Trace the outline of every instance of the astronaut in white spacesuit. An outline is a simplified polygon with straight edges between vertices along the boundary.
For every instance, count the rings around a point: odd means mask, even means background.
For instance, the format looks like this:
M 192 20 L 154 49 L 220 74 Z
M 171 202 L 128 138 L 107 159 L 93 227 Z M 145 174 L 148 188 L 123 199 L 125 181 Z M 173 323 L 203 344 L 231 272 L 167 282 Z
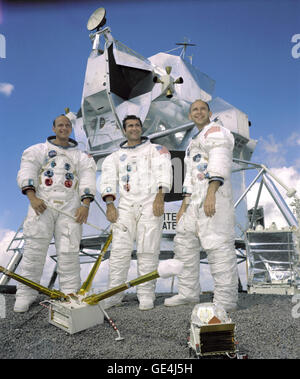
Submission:
M 234 211 L 230 178 L 232 162 L 232 153 L 234 145 L 234 138 L 229 130 L 210 120 L 211 113 L 208 104 L 200 100 L 196 100 L 190 107 L 189 117 L 199 129 L 199 133 L 192 138 L 186 151 L 185 159 L 186 167 L 186 174 L 183 186 L 184 199 L 177 215 L 176 237 L 174 239 L 174 248 L 175 258 L 184 262 L 184 269 L 178 277 L 178 294 L 165 300 L 165 306 L 174 306 L 189 303 L 199 303 L 200 286 L 199 281 L 200 251 L 201 246 L 206 251 L 210 269 L 214 282 L 214 303 L 221 305 L 226 310 L 232 310 L 236 308 L 238 283 L 237 263 L 234 245 L 235 238 L 234 229 Z
M 140 119 L 134 115 L 129 115 L 122 121 L 127 141 L 122 143 L 119 150 L 106 157 L 102 165 L 100 192 L 107 206 L 106 217 L 112 223 L 113 237 L 109 263 L 109 278 L 108 289 L 126 282 L 131 260 L 131 254 L 134 247 L 134 241 L 136 241 L 138 277 L 157 269 L 159 259 L 160 243 L 162 230 L 164 207 L 164 193 L 169 192 L 172 185 L 172 171 L 170 155 L 169 151 L 163 146 L 151 143 L 147 137 L 142 137 L 142 124 Z M 140 310 L 148 310 L 154 308 L 155 292 L 155 280 L 137 286 L 137 294 Z M 105 309 L 121 303 L 124 293 L 120 293 L 104 301 Z M 114 205 L 118 188 L 120 195 L 118 210 Z
M 72 131 L 72 124 L 66 116 L 62 115 L 54 120 L 52 128 L 56 136 L 48 137 L 46 142 L 31 146 L 23 152 L 20 168 L 17 178 L 17 182 L 23 193 L 27 195 L 30 202 L 28 213 L 23 225 L 23 232 L 25 240 L 25 245 L 21 265 L 21 275 L 38 283 L 40 282 L 49 245 L 54 235 L 58 263 L 59 285 L 62 292 L 66 294 L 75 293 L 80 287 L 79 247 L 82 233 L 82 224 L 87 221 L 90 203 L 94 198 L 96 191 L 96 165 L 93 158 L 78 149 L 77 142 L 69 137 Z M 16 295 L 14 312 L 26 312 L 37 296 L 37 292 L 25 285 L 19 283 Z M 50 206 L 62 211 L 75 217 L 75 219 L 53 210 Z

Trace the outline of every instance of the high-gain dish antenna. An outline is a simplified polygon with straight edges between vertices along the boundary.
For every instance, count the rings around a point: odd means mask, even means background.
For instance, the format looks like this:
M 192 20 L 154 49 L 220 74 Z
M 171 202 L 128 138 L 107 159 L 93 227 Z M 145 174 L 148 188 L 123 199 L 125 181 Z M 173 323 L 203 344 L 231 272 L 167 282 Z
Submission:
M 101 27 L 105 25 L 106 21 L 105 15 L 106 17 L 106 11 L 105 9 L 101 7 L 94 11 L 90 17 L 87 24 L 87 29 L 90 31 L 92 31 L 96 29 L 98 31 Z

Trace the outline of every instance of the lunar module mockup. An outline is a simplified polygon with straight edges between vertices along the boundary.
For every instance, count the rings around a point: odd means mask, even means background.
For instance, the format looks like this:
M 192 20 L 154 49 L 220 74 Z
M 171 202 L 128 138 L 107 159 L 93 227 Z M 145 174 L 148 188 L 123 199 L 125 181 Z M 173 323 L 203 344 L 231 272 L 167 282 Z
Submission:
M 68 116 L 72 118 L 76 139 L 81 147 L 94 157 L 101 176 L 101 165 L 104 157 L 119 148 L 120 142 L 124 140 L 122 121 L 126 115 L 134 114 L 140 117 L 143 123 L 143 132 L 150 140 L 167 147 L 171 154 L 173 170 L 173 187 L 170 194 L 165 195 L 167 202 L 160 259 L 172 257 L 172 244 L 176 223 L 170 222 L 178 208 L 177 200 L 181 200 L 182 186 L 184 175 L 184 153 L 189 141 L 198 130 L 188 118 L 190 104 L 197 98 L 209 103 L 213 119 L 231 131 L 235 140 L 232 170 L 232 183 L 236 216 L 236 239 L 237 257 L 240 263 L 247 259 L 248 291 L 264 293 L 296 293 L 300 287 L 298 238 L 295 232 L 298 228 L 297 214 L 291 211 L 277 189 L 273 180 L 285 188 L 289 197 L 295 196 L 296 191 L 288 188 L 263 165 L 249 162 L 257 142 L 249 137 L 250 123 L 246 114 L 219 97 L 213 97 L 215 81 L 193 65 L 190 59 L 186 57 L 186 50 L 192 44 L 185 42 L 176 44 L 181 51 L 179 56 L 162 52 L 148 58 L 142 56 L 114 38 L 109 27 L 105 27 L 107 13 L 102 7 L 94 12 L 89 21 L 87 27 L 91 34 L 92 49 L 87 64 L 80 111 L 76 114 L 70 112 Z M 272 228 L 268 230 L 260 225 L 256 231 L 259 215 L 259 198 L 263 184 L 267 188 L 274 201 L 274 206 L 278 206 L 287 222 L 287 229 L 276 231 Z M 260 180 L 260 187 L 254 208 L 248 212 L 246 200 L 246 195 L 253 185 Z M 246 188 L 245 172 L 250 169 L 259 171 L 252 183 Z M 206 253 L 201 251 L 202 262 L 205 262 Z M 91 246 L 94 240 L 90 236 Z
M 268 293 L 293 294 L 300 291 L 300 272 L 299 255 L 300 237 L 299 233 L 300 205 L 296 190 L 288 188 L 266 166 L 250 161 L 257 142 L 250 138 L 248 116 L 243 112 L 219 97 L 213 97 L 215 81 L 195 67 L 186 55 L 186 49 L 193 45 L 188 42 L 178 43 L 176 48 L 181 50 L 180 55 L 162 52 L 147 58 L 142 56 L 114 38 L 109 27 L 105 27 L 106 15 L 104 8 L 99 8 L 93 13 L 88 22 L 87 27 L 90 32 L 91 52 L 88 57 L 80 110 L 75 113 L 66 108 L 66 114 L 72 122 L 75 136 L 80 148 L 93 156 L 97 164 L 99 180 L 103 160 L 106 156 L 119 148 L 120 142 L 124 141 L 123 118 L 127 115 L 135 114 L 143 121 L 143 134 L 156 143 L 166 146 L 171 153 L 173 172 L 173 190 L 165 196 L 167 201 L 160 258 L 162 260 L 173 257 L 172 243 L 176 224 L 173 217 L 179 207 L 184 176 L 184 153 L 189 141 L 198 130 L 188 118 L 190 104 L 197 98 L 209 103 L 213 119 L 231 131 L 235 140 L 232 168 L 232 182 L 236 215 L 236 245 L 238 262 L 247 261 L 247 288 L 249 293 Z M 101 231 L 96 234 L 92 224 L 85 225 L 81 246 L 81 263 L 95 262 L 110 235 L 109 227 L 99 193 L 92 205 L 89 220 L 98 226 Z M 276 230 L 273 226 L 266 228 L 264 224 L 263 210 L 259 206 L 260 193 L 264 185 L 267 189 L 286 220 L 288 226 L 283 230 Z M 24 241 L 21 227 L 7 249 L 12 255 L 11 260 L 3 272 L 7 274 L 15 271 L 22 257 Z M 254 208 L 247 211 L 246 195 L 258 180 L 260 184 Z M 289 208 L 276 187 L 275 182 L 286 189 L 288 196 L 294 200 L 294 212 Z M 246 186 L 245 171 L 251 169 L 256 170 L 257 174 L 250 185 Z M 0 279 L 0 285 L 2 289 L 6 286 L 11 276 L 3 275 Z M 56 268 L 49 283 L 49 288 L 54 287 L 56 276 Z M 200 251 L 201 262 L 205 263 L 206 253 Z M 53 253 L 51 257 L 55 262 L 57 257 Z M 58 321 L 60 313 L 57 309 L 56 317 Z M 106 252 L 109 257 L 109 247 Z

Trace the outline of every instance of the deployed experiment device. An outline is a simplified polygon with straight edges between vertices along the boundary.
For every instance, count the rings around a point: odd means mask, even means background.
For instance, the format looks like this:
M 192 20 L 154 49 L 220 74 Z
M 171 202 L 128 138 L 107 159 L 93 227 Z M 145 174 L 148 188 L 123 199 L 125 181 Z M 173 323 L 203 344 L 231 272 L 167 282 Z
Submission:
M 196 358 L 201 358 L 219 356 L 226 356 L 229 358 L 246 359 L 247 355 L 238 351 L 237 342 L 235 338 L 235 325 L 222 307 L 212 303 L 200 303 L 195 306 L 192 312 L 191 319 L 190 334 L 188 340 L 188 344 L 190 355 L 190 357 L 193 353 Z
M 112 236 L 111 233 L 100 255 L 78 293 L 74 294 L 65 294 L 60 291 L 54 289 L 50 289 L 12 272 L 0 266 L 0 270 L 3 274 L 36 290 L 50 297 L 50 300 L 43 301 L 49 304 L 49 323 L 71 334 L 73 334 L 104 322 L 104 314 L 117 332 L 118 330 L 101 305 L 101 301 L 127 289 L 146 282 L 160 278 L 166 278 L 177 275 L 181 272 L 183 265 L 181 262 L 175 259 L 171 259 L 160 262 L 157 270 L 130 281 L 101 293 L 88 295 L 91 286 L 103 256 L 111 241 Z M 118 332 L 118 339 L 122 339 L 121 338 Z

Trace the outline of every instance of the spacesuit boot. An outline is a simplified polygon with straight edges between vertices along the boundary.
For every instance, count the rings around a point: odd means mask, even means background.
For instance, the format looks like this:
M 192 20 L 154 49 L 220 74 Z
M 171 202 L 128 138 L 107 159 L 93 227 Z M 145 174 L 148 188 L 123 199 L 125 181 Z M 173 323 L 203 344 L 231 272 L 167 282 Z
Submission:
M 16 299 L 13 311 L 17 313 L 22 313 L 27 312 L 34 301 L 36 300 L 37 296 L 16 296 Z
M 154 308 L 154 303 L 152 299 L 148 298 L 142 298 L 140 299 L 139 300 L 139 309 L 143 311 L 150 310 Z
M 181 305 L 188 304 L 195 304 L 199 303 L 199 299 L 189 299 L 184 297 L 180 294 L 178 294 L 171 297 L 172 298 L 165 299 L 164 304 L 164 305 L 169 307 Z

